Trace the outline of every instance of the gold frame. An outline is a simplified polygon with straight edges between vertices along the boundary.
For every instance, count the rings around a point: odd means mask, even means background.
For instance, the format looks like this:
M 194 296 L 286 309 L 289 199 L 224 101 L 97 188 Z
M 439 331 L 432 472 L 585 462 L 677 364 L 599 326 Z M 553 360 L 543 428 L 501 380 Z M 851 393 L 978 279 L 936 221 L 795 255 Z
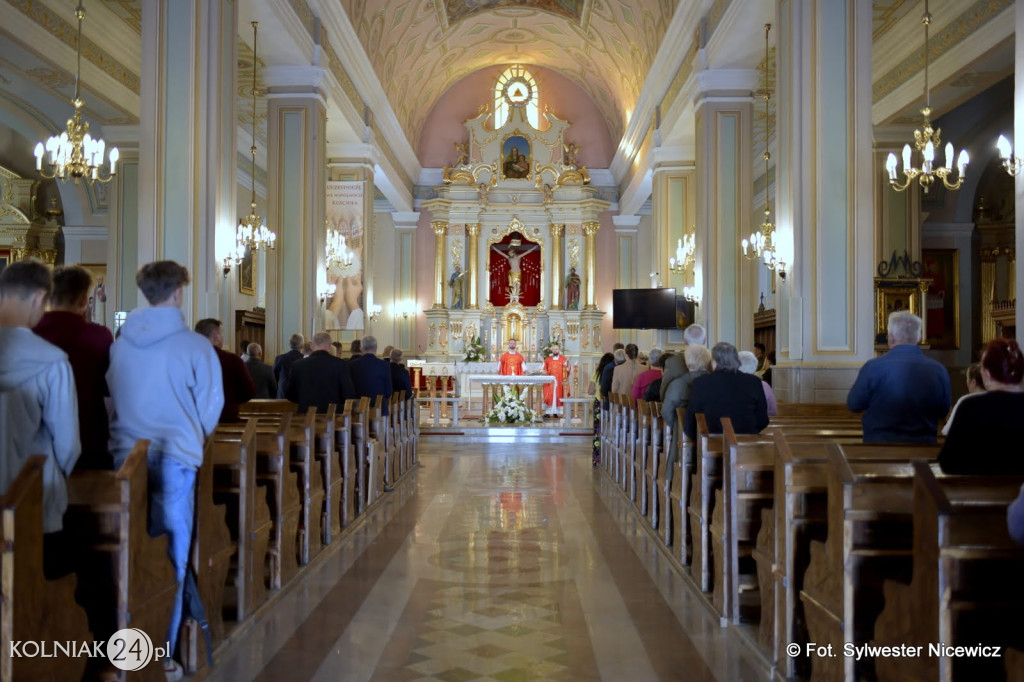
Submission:
M 532 242 L 539 245 L 540 260 L 542 270 L 541 274 L 540 295 L 539 303 L 544 303 L 546 290 L 544 278 L 544 271 L 545 237 L 536 226 L 527 225 L 514 216 L 505 228 L 492 228 L 491 235 L 487 237 L 486 246 L 485 272 L 490 272 L 491 266 L 492 246 L 499 243 L 507 236 L 513 232 L 519 232 Z M 490 282 L 488 278 L 487 287 L 487 302 L 489 304 Z M 549 231 L 550 236 L 550 223 L 548 224 Z
M 246 295 L 256 295 L 256 287 L 258 263 L 258 253 L 246 245 L 245 253 L 242 260 L 237 267 L 238 279 L 239 293 Z M 247 282 L 244 276 L 246 269 L 246 260 L 250 261 L 250 265 L 249 272 L 251 276 Z
M 504 136 L 501 141 L 498 151 L 499 157 L 498 168 L 501 180 L 523 180 L 527 181 L 532 179 L 534 174 L 533 163 L 534 154 L 533 154 L 535 143 L 528 135 L 517 129 Z M 529 153 L 527 156 L 527 175 L 522 178 L 510 178 L 504 174 L 505 154 L 504 149 L 507 142 L 514 137 L 518 137 L 524 139 L 529 146 Z
M 927 329 L 926 320 L 922 314 L 924 308 L 925 294 L 931 279 L 899 279 L 875 278 L 876 309 L 875 314 L 876 325 L 875 329 L 876 345 L 886 345 L 886 340 L 888 315 L 895 310 L 904 309 L 921 318 L 923 323 L 922 334 L 922 345 L 927 341 Z M 905 302 L 906 307 L 897 308 L 897 302 Z

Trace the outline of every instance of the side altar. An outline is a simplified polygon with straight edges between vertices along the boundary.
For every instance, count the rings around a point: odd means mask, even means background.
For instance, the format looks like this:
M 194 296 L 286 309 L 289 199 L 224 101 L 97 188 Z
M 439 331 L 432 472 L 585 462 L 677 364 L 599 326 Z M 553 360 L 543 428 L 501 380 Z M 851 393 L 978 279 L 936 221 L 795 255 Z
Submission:
M 570 388 L 573 397 L 586 390 L 590 374 L 602 354 L 602 312 L 596 306 L 596 241 L 600 214 L 610 207 L 589 184 L 589 172 L 575 161 L 579 147 L 565 139 L 571 124 L 550 113 L 543 114 L 547 126 L 539 130 L 526 120 L 523 100 L 506 93 L 508 120 L 495 130 L 492 113 L 484 112 L 465 122 L 469 141 L 456 144 L 457 160 L 444 171 L 444 184 L 437 188 L 437 197 L 422 204 L 432 213 L 431 225 L 435 236 L 434 303 L 427 312 L 427 366 L 437 363 L 450 368 L 449 376 L 497 373 L 497 359 L 513 337 L 528 361 L 525 372 L 540 370 L 541 351 L 549 341 L 560 341 L 565 355 L 576 368 Z M 483 346 L 482 363 L 465 363 L 466 350 L 477 337 Z M 458 381 L 461 396 L 470 397 L 468 382 Z

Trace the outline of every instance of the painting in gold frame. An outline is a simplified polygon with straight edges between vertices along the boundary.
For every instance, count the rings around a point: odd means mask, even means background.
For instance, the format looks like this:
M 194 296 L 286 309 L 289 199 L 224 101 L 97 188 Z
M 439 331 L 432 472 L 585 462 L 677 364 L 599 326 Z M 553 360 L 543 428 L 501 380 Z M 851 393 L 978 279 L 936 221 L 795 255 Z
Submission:
M 257 255 L 251 248 L 247 246 L 244 253 L 243 258 L 238 267 L 238 275 L 239 293 L 247 295 L 256 295 L 256 288 L 255 288 L 257 264 Z
M 960 317 L 959 294 L 960 287 L 957 249 L 922 249 L 922 262 L 924 270 L 924 277 L 931 280 L 926 291 L 924 311 L 927 342 L 932 349 L 947 350 L 955 350 L 960 348 L 959 321 Z
M 897 279 L 875 278 L 876 308 L 876 319 L 875 342 L 876 346 L 883 346 L 887 344 L 887 331 L 888 317 L 891 313 L 906 310 L 921 318 L 924 305 L 924 293 L 931 281 L 926 279 Z

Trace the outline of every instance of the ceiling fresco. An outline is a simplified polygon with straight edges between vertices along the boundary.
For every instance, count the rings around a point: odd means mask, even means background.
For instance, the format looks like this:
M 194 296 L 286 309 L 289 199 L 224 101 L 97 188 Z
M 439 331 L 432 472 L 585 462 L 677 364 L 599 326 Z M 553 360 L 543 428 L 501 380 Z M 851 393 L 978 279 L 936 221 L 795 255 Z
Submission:
M 404 131 L 415 149 L 426 116 L 443 93 L 466 74 L 497 64 L 537 64 L 560 72 L 580 85 L 604 115 L 614 140 L 620 138 L 678 3 L 668 0 L 524 0 L 341 0 Z M 481 104 L 489 98 L 481 93 Z

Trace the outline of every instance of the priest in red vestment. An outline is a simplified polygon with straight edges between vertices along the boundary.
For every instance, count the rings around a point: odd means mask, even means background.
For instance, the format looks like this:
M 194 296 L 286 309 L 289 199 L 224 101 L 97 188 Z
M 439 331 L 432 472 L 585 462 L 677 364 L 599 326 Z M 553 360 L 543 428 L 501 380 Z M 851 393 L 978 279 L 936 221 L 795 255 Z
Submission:
M 508 341 L 508 351 L 499 358 L 499 375 L 510 375 L 521 376 L 524 374 L 523 370 L 524 360 L 523 356 L 517 351 L 517 342 L 515 338 Z
M 565 395 L 569 370 L 568 360 L 560 352 L 560 346 L 554 344 L 551 348 L 551 354 L 545 359 L 544 370 L 546 374 L 555 378 L 555 384 L 544 384 L 545 414 L 558 416 L 561 411 L 562 399 Z

